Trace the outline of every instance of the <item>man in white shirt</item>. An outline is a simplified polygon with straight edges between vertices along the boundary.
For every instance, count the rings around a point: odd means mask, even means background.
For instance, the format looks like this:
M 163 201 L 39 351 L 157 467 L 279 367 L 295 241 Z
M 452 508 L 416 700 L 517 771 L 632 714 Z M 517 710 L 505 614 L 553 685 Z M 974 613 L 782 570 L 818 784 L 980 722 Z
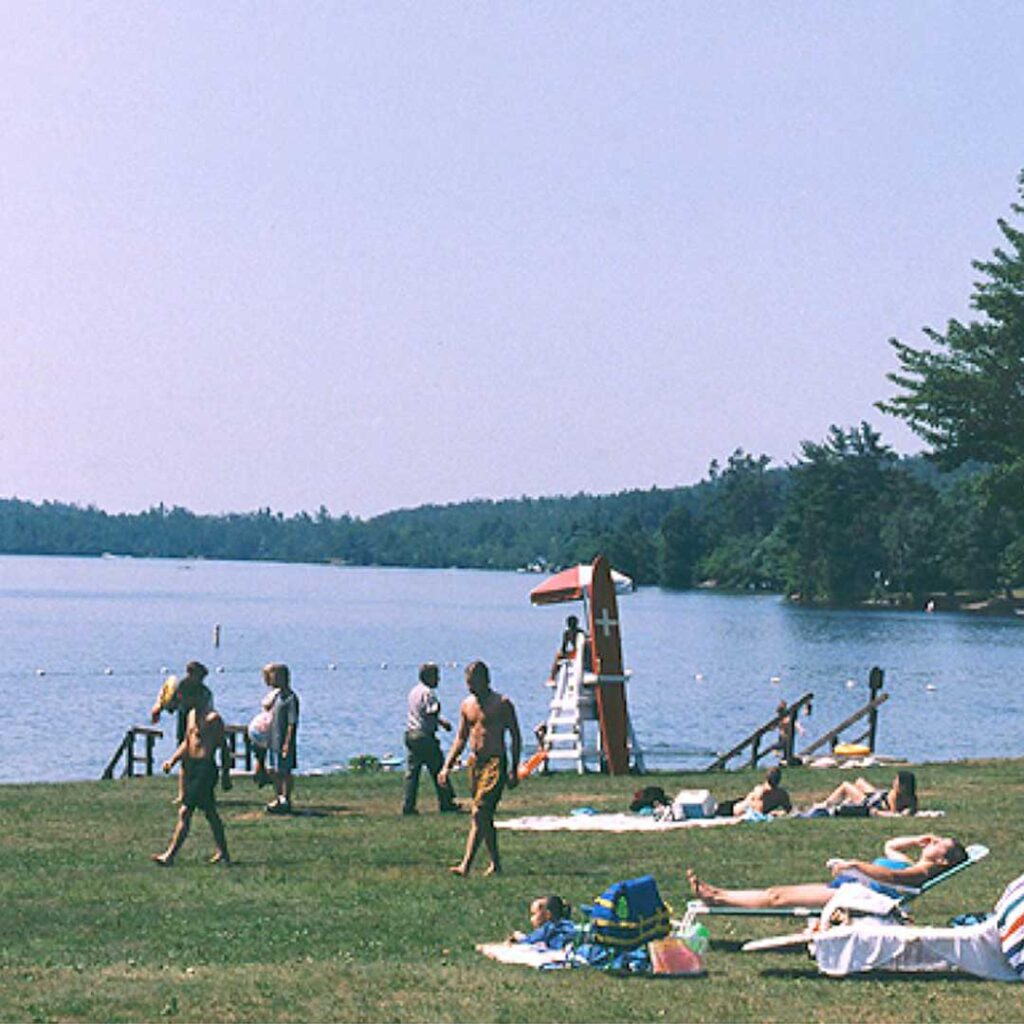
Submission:
M 457 812 L 459 808 L 450 781 L 438 782 L 438 776 L 444 759 L 437 736 L 438 725 L 447 731 L 451 730 L 451 723 L 440 715 L 440 703 L 436 691 L 439 681 L 439 669 L 435 663 L 429 662 L 420 666 L 418 683 L 410 690 L 407 703 L 408 709 L 404 740 L 407 751 L 407 767 L 405 777 L 403 815 L 417 815 L 416 805 L 421 767 L 426 766 L 432 777 L 437 794 L 440 812 L 444 813 Z

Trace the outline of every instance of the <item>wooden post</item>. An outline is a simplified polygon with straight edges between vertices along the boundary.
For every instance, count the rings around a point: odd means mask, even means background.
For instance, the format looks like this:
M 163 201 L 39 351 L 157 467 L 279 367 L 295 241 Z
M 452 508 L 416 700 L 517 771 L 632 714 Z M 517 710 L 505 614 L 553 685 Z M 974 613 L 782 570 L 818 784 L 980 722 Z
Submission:
M 884 672 L 880 667 L 876 666 L 870 669 L 868 685 L 872 706 L 869 716 L 869 725 L 867 743 L 870 751 L 874 754 L 878 720 L 878 704 L 874 703 L 876 697 L 884 684 Z

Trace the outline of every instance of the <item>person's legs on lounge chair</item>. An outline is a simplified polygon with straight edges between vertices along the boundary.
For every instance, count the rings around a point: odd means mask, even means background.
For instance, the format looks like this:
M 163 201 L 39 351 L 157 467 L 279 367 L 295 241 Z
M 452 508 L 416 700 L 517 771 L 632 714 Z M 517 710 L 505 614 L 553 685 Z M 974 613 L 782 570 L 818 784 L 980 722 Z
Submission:
M 824 883 L 811 883 L 777 886 L 761 889 L 726 889 L 700 880 L 693 871 L 688 870 L 687 875 L 693 894 L 710 906 L 728 906 L 752 909 L 783 907 L 824 906 L 834 894 L 835 889 Z

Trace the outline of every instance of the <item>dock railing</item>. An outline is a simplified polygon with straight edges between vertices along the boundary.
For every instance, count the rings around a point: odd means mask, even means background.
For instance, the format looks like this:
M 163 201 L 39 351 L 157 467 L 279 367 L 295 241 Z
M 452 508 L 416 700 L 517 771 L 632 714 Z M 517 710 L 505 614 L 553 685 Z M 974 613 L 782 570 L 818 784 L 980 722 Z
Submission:
M 141 762 L 144 766 L 144 774 L 151 777 L 154 773 L 154 749 L 156 741 L 163 737 L 163 731 L 149 726 L 132 726 L 126 732 L 120 744 L 103 772 L 102 779 L 112 779 L 119 761 L 124 758 L 125 766 L 121 777 L 133 777 L 137 774 L 136 765 Z M 144 751 L 140 752 L 137 747 L 138 738 L 144 738 Z
M 124 765 L 120 777 L 152 776 L 155 771 L 155 743 L 164 736 L 162 730 L 149 726 L 132 726 L 127 730 L 102 774 L 102 780 L 113 779 L 119 764 L 123 759 Z M 253 748 L 246 725 L 225 725 L 226 758 L 229 773 L 253 771 Z M 143 749 L 139 749 L 138 742 L 144 740 Z
M 878 709 L 888 698 L 889 694 L 880 692 L 884 684 L 884 671 L 876 666 L 870 670 L 868 684 L 870 698 L 867 703 L 836 726 L 803 748 L 798 754 L 802 760 L 827 745 L 832 749 L 836 747 L 843 732 L 862 719 L 867 718 L 867 726 L 863 733 L 847 738 L 846 742 L 865 745 L 870 753 L 874 753 L 877 735 L 878 719 Z
M 737 757 L 749 747 L 751 751 L 746 763 L 748 767 L 756 768 L 760 760 L 773 752 L 778 752 L 783 763 L 787 763 L 793 760 L 793 745 L 796 728 L 796 717 L 802 709 L 812 703 L 813 693 L 808 692 L 758 728 L 733 748 L 717 757 L 704 771 L 712 771 L 725 769 L 729 761 Z M 780 740 L 762 749 L 761 744 L 765 736 L 773 732 L 778 733 Z

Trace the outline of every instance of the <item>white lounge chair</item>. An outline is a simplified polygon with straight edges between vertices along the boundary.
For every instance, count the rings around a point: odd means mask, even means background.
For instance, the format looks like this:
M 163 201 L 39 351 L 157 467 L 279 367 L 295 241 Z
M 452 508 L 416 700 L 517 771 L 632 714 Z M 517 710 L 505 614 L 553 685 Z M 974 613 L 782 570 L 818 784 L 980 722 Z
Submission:
M 858 887 L 843 887 L 822 912 L 818 930 L 808 929 L 798 935 L 753 941 L 742 946 L 745 951 L 762 950 L 806 943 L 822 974 L 842 976 L 878 970 L 921 973 L 934 972 L 959 972 L 986 979 L 1010 982 L 1024 981 L 1024 878 L 1023 874 L 1009 885 L 997 903 L 994 913 L 981 922 L 957 927 L 915 927 L 876 917 L 863 917 L 838 926 L 828 926 L 838 908 L 842 907 L 845 889 Z

